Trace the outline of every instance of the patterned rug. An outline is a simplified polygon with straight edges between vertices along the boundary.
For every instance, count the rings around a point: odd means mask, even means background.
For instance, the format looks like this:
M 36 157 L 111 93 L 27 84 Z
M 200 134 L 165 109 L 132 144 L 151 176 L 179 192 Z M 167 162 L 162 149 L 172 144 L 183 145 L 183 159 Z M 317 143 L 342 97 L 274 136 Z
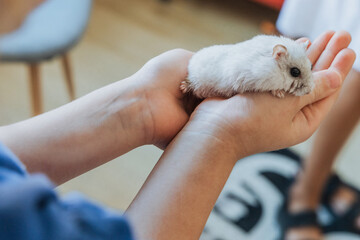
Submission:
M 205 228 L 200 240 L 278 240 L 280 235 L 277 218 L 279 209 L 283 203 L 285 194 L 285 190 L 295 176 L 299 169 L 301 161 L 300 157 L 288 150 L 281 150 L 276 152 L 264 153 L 255 155 L 239 160 L 235 166 L 208 220 Z M 359 240 L 360 236 L 338 230 L 335 232 L 326 232 L 326 240 Z M 326 226 L 334 220 L 324 207 L 319 207 L 318 216 L 322 226 Z

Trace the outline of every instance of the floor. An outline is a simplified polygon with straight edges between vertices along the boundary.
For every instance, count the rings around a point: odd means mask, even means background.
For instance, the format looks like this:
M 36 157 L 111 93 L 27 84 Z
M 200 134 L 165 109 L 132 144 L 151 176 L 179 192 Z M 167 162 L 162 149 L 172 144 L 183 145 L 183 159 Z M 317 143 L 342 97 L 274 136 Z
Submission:
M 277 16 L 276 12 L 247 1 L 185 0 L 162 1 L 152 0 L 121 0 L 95 0 L 91 21 L 83 39 L 70 53 L 74 70 L 76 85 L 77 96 L 80 97 L 93 90 L 110 83 L 124 78 L 135 72 L 150 58 L 167 50 L 179 47 L 195 51 L 203 47 L 215 44 L 233 43 L 245 40 L 260 33 L 259 26 L 263 20 L 274 21 Z M 102 203 L 117 209 L 123 210 L 127 208 L 161 154 L 160 150 L 152 146 L 145 146 L 134 150 L 118 158 L 113 161 L 68 182 L 57 188 L 63 194 L 75 190 L 83 193 Z M 27 80 L 27 68 L 22 64 L 1 64 L 0 65 L 0 126 L 25 119 L 30 116 L 30 111 Z M 45 109 L 50 110 L 67 103 L 68 99 L 59 60 L 55 59 L 42 64 L 42 73 L 45 104 Z M 360 176 L 357 172 L 360 167 L 358 159 L 360 140 L 360 128 L 358 128 L 341 155 L 337 167 L 346 177 L 360 185 Z M 293 148 L 306 156 L 312 140 Z

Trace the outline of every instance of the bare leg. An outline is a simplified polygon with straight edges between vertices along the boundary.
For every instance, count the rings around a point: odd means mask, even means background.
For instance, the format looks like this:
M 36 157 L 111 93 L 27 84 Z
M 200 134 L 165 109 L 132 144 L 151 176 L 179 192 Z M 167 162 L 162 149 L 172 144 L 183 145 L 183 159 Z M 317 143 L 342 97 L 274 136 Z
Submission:
M 359 120 L 360 114 L 360 73 L 352 70 L 344 84 L 342 91 L 338 100 L 333 109 L 323 123 L 320 128 L 316 136 L 310 155 L 305 161 L 303 169 L 291 190 L 290 211 L 296 213 L 308 209 L 316 209 L 320 201 L 322 191 L 327 180 L 331 172 L 333 164 L 339 152 Z M 293 239 L 292 236 L 304 237 L 305 231 L 307 235 L 315 236 L 320 232 L 312 228 L 296 229 L 289 231 L 287 239 Z

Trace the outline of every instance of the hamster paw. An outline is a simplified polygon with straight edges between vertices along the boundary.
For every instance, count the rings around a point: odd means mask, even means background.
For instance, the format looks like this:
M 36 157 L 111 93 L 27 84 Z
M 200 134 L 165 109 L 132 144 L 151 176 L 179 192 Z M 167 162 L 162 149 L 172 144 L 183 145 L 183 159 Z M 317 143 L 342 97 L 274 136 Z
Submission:
M 180 87 L 181 92 L 185 94 L 186 93 L 189 91 L 189 84 L 190 84 L 188 80 L 186 78 L 185 80 L 181 82 Z
M 271 93 L 275 96 L 279 98 L 284 98 L 285 96 L 285 90 L 272 90 Z

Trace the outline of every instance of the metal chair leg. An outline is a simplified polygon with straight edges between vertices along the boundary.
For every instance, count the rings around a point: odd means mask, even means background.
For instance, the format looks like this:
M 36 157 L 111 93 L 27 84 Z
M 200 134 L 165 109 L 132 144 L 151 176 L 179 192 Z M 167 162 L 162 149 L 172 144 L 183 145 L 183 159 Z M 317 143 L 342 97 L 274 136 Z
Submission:
M 30 92 L 32 108 L 32 115 L 35 116 L 41 114 L 43 111 L 42 100 L 41 89 L 40 76 L 39 67 L 40 67 L 38 63 L 33 63 L 29 64 L 29 71 L 30 79 L 29 77 L 30 83 Z

